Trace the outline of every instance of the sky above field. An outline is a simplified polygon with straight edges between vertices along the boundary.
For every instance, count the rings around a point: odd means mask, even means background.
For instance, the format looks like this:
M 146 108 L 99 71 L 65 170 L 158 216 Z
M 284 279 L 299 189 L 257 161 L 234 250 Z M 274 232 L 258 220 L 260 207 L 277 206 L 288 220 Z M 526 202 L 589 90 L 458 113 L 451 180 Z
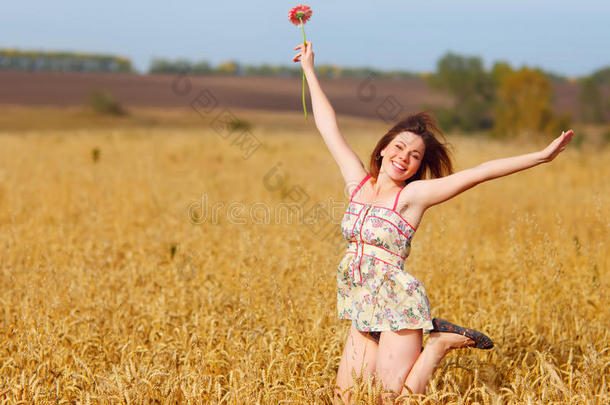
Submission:
M 422 72 L 435 70 L 437 60 L 448 51 L 481 57 L 487 67 L 497 60 L 507 61 L 514 66 L 528 65 L 570 76 L 585 75 L 610 64 L 610 2 L 601 0 L 560 1 L 542 0 L 491 1 L 487 0 L 454 1 L 356 0 L 351 1 L 318 0 L 305 2 L 313 8 L 313 17 L 306 26 L 307 38 L 313 42 L 316 64 L 335 64 L 343 66 L 367 66 L 380 69 L 395 69 Z M 293 49 L 302 39 L 300 28 L 288 23 L 287 10 L 300 3 L 275 0 L 259 1 L 150 1 L 131 0 L 95 2 L 57 0 L 50 2 L 5 2 L 0 13 L 0 48 L 56 51 L 60 50 L 116 54 L 130 58 L 138 70 L 146 71 L 152 58 L 185 58 L 196 61 L 205 59 L 215 65 L 226 60 L 236 60 L 245 64 L 292 64 Z

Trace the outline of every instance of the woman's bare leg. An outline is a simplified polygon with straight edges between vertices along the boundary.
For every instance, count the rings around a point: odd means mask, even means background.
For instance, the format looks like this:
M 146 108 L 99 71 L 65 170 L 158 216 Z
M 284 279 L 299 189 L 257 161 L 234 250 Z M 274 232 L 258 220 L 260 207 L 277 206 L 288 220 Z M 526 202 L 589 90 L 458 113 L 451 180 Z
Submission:
M 404 387 L 408 387 L 412 393 L 420 394 L 424 394 L 426 390 L 426 386 L 434 371 L 444 357 L 450 350 L 474 345 L 474 341 L 464 336 L 454 333 L 438 332 L 436 333 L 431 333 L 430 337 L 423 351 L 418 357 L 417 360 L 411 369 L 402 387 L 401 394 L 407 394 L 410 392 Z
M 377 342 L 371 337 L 367 333 L 358 331 L 351 325 L 339 366 L 335 388 L 335 393 L 334 404 L 349 404 L 351 400 L 348 390 L 353 384 L 352 373 L 353 369 L 358 376 L 361 375 L 366 378 L 371 376 L 375 370 L 377 351 Z
M 396 396 L 400 393 L 404 383 L 412 368 L 418 359 L 420 354 L 422 339 L 422 329 L 404 329 L 397 331 L 385 331 L 381 333 L 377 353 L 376 374 L 380 378 L 385 390 L 390 390 L 395 394 L 385 394 L 383 399 L 389 399 Z

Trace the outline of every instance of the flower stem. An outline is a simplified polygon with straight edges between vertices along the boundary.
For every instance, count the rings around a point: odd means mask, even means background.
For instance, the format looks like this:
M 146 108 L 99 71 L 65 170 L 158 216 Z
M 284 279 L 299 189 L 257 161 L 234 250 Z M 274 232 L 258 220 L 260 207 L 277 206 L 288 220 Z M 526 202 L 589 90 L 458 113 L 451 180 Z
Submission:
M 305 97 L 305 91 L 306 79 L 305 74 L 303 71 L 302 78 L 302 99 L 304 111 L 305 118 L 307 121 L 307 113 Z M 303 34 L 303 43 L 304 47 L 303 50 L 305 50 L 306 44 L 306 39 L 304 27 L 304 24 L 301 17 L 299 20 L 301 21 L 301 25 Z

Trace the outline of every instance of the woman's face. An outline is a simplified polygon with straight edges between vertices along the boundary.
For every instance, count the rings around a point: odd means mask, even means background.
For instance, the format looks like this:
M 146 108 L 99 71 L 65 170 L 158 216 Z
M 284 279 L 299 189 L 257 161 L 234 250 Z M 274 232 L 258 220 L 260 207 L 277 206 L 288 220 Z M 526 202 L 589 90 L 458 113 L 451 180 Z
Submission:
M 384 172 L 395 181 L 405 181 L 414 175 L 420 167 L 425 151 L 425 144 L 421 136 L 410 132 L 401 132 L 395 136 L 393 140 L 381 151 L 382 160 L 380 172 Z

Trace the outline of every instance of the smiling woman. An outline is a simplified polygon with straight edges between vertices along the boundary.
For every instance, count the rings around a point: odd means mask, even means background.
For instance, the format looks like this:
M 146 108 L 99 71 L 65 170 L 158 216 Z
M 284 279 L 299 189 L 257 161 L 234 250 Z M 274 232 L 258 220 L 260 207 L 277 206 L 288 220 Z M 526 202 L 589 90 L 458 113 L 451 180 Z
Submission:
M 431 316 L 430 304 L 423 284 L 403 268 L 410 251 L 411 241 L 426 210 L 482 182 L 520 171 L 554 159 L 566 146 L 573 134 L 571 130 L 563 133 L 542 151 L 486 162 L 473 168 L 454 173 L 446 143 L 440 142 L 441 132 L 429 114 L 419 113 L 407 116 L 391 128 L 378 142 L 371 155 L 368 173 L 339 130 L 334 111 L 318 82 L 313 65 L 314 56 L 311 41 L 295 47 L 300 51 L 292 60 L 301 62 L 309 86 L 316 126 L 340 169 L 346 184 L 356 184 L 341 224 L 342 233 L 348 244 L 347 250 L 337 269 L 337 309 L 339 318 L 352 321 L 337 374 L 335 397 L 337 403 L 351 402 L 350 389 L 353 385 L 352 374 L 379 379 L 390 394 L 425 393 L 426 386 L 436 367 L 450 350 L 467 347 L 492 349 L 493 341 L 480 332 Z M 424 332 L 431 332 L 424 350 L 420 350 Z

